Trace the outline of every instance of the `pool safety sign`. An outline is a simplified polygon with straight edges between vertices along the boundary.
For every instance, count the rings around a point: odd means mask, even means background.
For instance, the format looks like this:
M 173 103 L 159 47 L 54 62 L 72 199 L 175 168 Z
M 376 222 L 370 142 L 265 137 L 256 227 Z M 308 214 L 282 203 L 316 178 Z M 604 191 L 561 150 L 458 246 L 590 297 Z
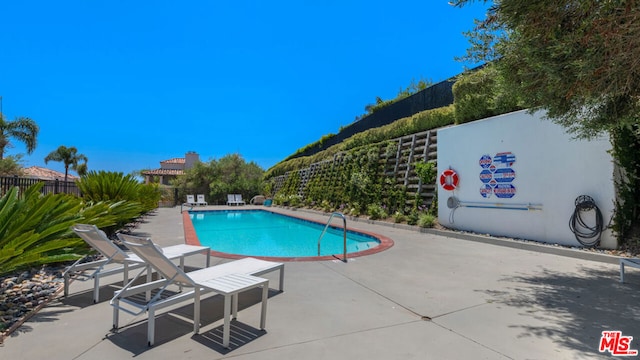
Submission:
M 499 152 L 492 156 L 488 154 L 482 155 L 479 160 L 480 169 L 479 178 L 482 184 L 479 190 L 480 194 L 483 198 L 490 198 L 493 194 L 498 198 L 512 198 L 516 193 L 516 188 L 512 183 L 516 177 L 516 173 L 513 166 L 516 161 L 516 156 L 511 152 Z

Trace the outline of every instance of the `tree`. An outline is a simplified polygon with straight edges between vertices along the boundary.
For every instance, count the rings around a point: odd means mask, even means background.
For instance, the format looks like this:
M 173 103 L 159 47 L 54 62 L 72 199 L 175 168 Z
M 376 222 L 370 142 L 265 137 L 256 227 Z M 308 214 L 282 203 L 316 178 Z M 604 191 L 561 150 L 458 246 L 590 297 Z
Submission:
M 37 144 L 37 136 L 39 131 L 39 127 L 32 119 L 25 117 L 18 117 L 11 121 L 7 121 L 0 112 L 0 160 L 4 158 L 4 154 L 7 147 L 11 147 L 12 145 L 9 139 L 13 137 L 26 145 L 27 154 L 31 154 L 35 149 Z
M 78 154 L 77 148 L 73 147 L 60 146 L 59 148 L 53 151 L 46 156 L 44 160 L 45 164 L 51 161 L 62 162 L 65 167 L 65 192 L 66 192 L 68 173 L 69 168 L 70 168 L 79 172 L 86 173 L 87 168 L 86 163 L 88 160 L 86 156 L 82 154 Z M 84 163 L 80 163 L 81 160 Z
M 264 171 L 261 167 L 254 162 L 247 163 L 240 154 L 228 154 L 218 160 L 213 160 L 207 163 L 200 162 L 195 164 L 192 168 L 186 170 L 185 175 L 177 178 L 172 184 L 179 189 L 181 197 L 188 193 L 208 193 L 210 198 L 210 203 L 216 201 L 225 203 L 227 194 L 242 194 L 243 198 L 249 199 L 253 196 L 261 193 L 262 189 L 262 179 Z
M 535 107 L 545 109 L 550 119 L 568 128 L 579 136 L 592 137 L 604 131 L 614 130 L 623 125 L 637 125 L 640 106 L 640 64 L 637 60 L 640 56 L 640 8 L 636 1 L 615 0 L 609 1 L 581 0 L 545 2 L 520 0 L 495 1 L 490 8 L 486 19 L 478 24 L 475 32 L 470 34 L 473 40 L 469 55 L 477 60 L 500 60 L 495 63 L 508 82 L 512 85 Z M 473 0 L 460 0 L 453 3 L 459 7 Z
M 22 157 L 20 153 L 17 155 L 12 155 L 8 156 L 3 159 L 0 159 L 0 176 L 18 176 L 22 175 L 22 168 L 21 161 Z
M 223 197 L 230 193 L 234 193 L 242 194 L 244 198 L 250 199 L 253 196 L 259 194 L 261 190 L 263 170 L 254 162 L 247 163 L 240 154 L 229 154 L 223 157 L 217 162 L 218 178 L 209 185 L 211 194 L 218 197 Z
M 79 176 L 83 176 L 87 174 L 88 170 L 87 164 L 86 161 L 82 163 L 80 163 L 76 166 L 75 170 Z
M 412 78 L 411 83 L 407 87 L 403 89 L 401 88 L 398 93 L 397 98 L 400 99 L 408 97 L 421 91 L 434 84 L 432 80 L 426 79 L 421 79 L 417 81 L 413 78 Z
M 613 145 L 613 155 L 625 173 L 617 188 L 623 199 L 617 208 L 614 229 L 622 236 L 640 223 L 640 162 L 635 155 L 628 154 L 629 150 L 640 147 L 640 61 L 640 5 L 634 0 L 582 0 L 546 1 L 502 0 L 493 2 L 484 20 L 478 22 L 475 30 L 469 34 L 471 43 L 467 58 L 479 61 L 493 61 L 506 83 L 532 110 L 545 109 L 547 117 L 580 137 L 589 138 L 604 132 L 610 133 Z M 455 0 L 452 5 L 462 6 L 474 0 Z

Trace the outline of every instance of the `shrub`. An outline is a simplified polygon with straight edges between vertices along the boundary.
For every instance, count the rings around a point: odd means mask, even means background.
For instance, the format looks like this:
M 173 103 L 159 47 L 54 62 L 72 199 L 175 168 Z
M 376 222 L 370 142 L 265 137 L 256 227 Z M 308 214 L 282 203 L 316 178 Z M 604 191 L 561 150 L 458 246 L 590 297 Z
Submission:
M 153 210 L 157 208 L 163 194 L 158 183 L 150 183 L 148 184 L 139 184 L 138 189 L 138 195 L 137 200 L 142 206 L 143 212 L 148 212 Z
M 17 187 L 10 189 L 0 200 L 0 275 L 31 266 L 75 260 L 81 257 L 86 244 L 80 239 L 73 236 L 70 227 L 81 219 L 80 211 L 82 206 L 81 200 L 77 197 L 64 194 L 55 194 L 41 195 L 40 190 L 44 183 L 39 183 L 28 188 L 19 200 Z
M 121 172 L 91 171 L 77 180 L 78 187 L 83 194 L 83 198 L 90 207 L 85 212 L 101 217 L 102 225 L 95 224 L 109 234 L 146 213 L 156 208 L 161 198 L 161 192 L 157 184 L 142 184 L 133 175 L 125 175 Z
M 418 218 L 417 224 L 421 227 L 426 228 L 432 228 L 435 224 L 435 220 L 436 220 L 435 216 L 434 216 L 430 214 L 420 214 Z
M 383 207 L 377 204 L 370 204 L 367 208 L 367 213 L 369 216 L 371 220 L 383 219 L 388 217 L 388 215 Z
M 299 195 L 289 195 L 288 198 L 288 202 L 289 206 L 294 207 L 301 207 L 302 203 L 302 197 Z
M 162 195 L 160 190 L 157 184 L 142 184 L 133 175 L 125 175 L 121 172 L 91 171 L 79 179 L 78 186 L 84 198 L 87 202 L 92 202 L 109 201 L 113 202 L 122 201 L 137 202 L 141 208 L 141 214 L 152 210 L 157 207 Z
M 352 203 L 348 210 L 348 212 L 351 216 L 358 217 L 362 214 L 360 213 L 362 213 L 360 204 L 357 202 L 353 202 L 355 203 Z
M 396 211 L 392 216 L 393 219 L 395 223 L 401 223 L 405 221 L 407 217 L 401 212 L 400 211 Z
M 455 122 L 459 124 L 513 111 L 525 108 L 518 98 L 513 95 L 514 93 L 505 87 L 504 82 L 501 77 L 495 66 L 488 65 L 483 68 L 466 72 L 460 75 L 454 85 L 453 90 L 455 109 Z
M 320 206 L 324 212 L 330 212 L 332 211 L 332 207 L 331 203 L 327 200 L 323 200 L 320 205 Z
M 417 212 L 418 211 L 412 211 L 407 217 L 407 224 L 410 225 L 416 225 L 418 222 L 419 216 Z
M 425 184 L 434 184 L 436 179 L 436 174 L 437 170 L 434 162 L 428 162 L 420 161 L 415 164 L 415 169 L 416 173 L 424 185 Z
M 121 200 L 123 201 L 103 201 L 95 203 L 90 202 L 85 204 L 85 208 L 81 210 L 82 222 L 95 225 L 102 230 L 109 236 L 113 235 L 118 230 L 140 216 L 141 212 L 141 208 L 139 203 Z
M 307 207 L 312 208 L 314 207 L 316 202 L 310 197 L 308 197 L 303 200 L 303 206 Z

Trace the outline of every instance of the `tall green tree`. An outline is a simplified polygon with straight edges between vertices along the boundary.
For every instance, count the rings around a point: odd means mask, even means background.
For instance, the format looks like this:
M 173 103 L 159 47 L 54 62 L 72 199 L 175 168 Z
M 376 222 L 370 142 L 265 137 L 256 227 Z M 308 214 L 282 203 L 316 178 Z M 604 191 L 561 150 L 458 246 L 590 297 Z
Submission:
M 496 64 L 504 77 L 532 106 L 546 110 L 549 118 L 572 131 L 579 136 L 592 137 L 604 131 L 616 130 L 622 125 L 637 125 L 640 112 L 640 36 L 640 5 L 637 1 L 621 0 L 576 0 L 550 1 L 502 0 L 493 2 L 485 18 L 470 35 L 472 46 L 468 54 L 470 58 L 483 61 L 498 60 Z M 457 0 L 454 5 L 461 6 L 474 0 Z
M 226 194 L 233 193 L 242 194 L 243 198 L 248 199 L 261 192 L 263 170 L 254 162 L 247 163 L 240 154 L 229 154 L 219 159 L 217 163 L 217 172 L 218 176 L 214 181 L 209 184 L 211 195 L 218 198 L 226 198 Z
M 569 0 L 553 1 L 495 0 L 489 8 L 486 19 L 477 22 L 476 30 L 469 33 L 471 45 L 466 59 L 481 61 L 493 61 L 508 87 L 533 109 L 545 109 L 547 117 L 580 137 L 589 138 L 608 132 L 612 140 L 614 156 L 625 173 L 617 187 L 624 200 L 617 207 L 614 229 L 623 236 L 634 228 L 640 233 L 640 163 L 637 159 L 637 150 L 629 151 L 640 148 L 640 37 L 640 3 L 634 0 Z M 455 0 L 452 5 L 463 6 L 475 0 Z
M 0 113 L 0 160 L 3 159 L 7 148 L 12 146 L 10 139 L 13 138 L 25 144 L 26 146 L 27 153 L 30 154 L 35 150 L 37 143 L 37 139 L 39 128 L 35 121 L 26 117 L 18 117 L 11 121 L 5 119 L 4 115 Z
M 218 160 L 213 160 L 207 163 L 201 162 L 196 164 L 185 172 L 185 175 L 178 178 L 172 184 L 179 189 L 181 197 L 188 193 L 204 193 L 210 195 L 208 200 L 211 204 L 216 201 L 222 203 L 226 202 L 226 198 L 227 194 L 242 194 L 243 198 L 248 199 L 262 192 L 262 179 L 264 171 L 261 167 L 254 162 L 246 162 L 240 154 L 228 154 Z
M 79 154 L 77 148 L 73 147 L 60 146 L 54 151 L 53 151 L 46 156 L 44 160 L 46 164 L 50 161 L 62 162 L 65 167 L 65 193 L 66 191 L 66 183 L 68 178 L 68 174 L 69 168 L 76 170 L 80 169 L 79 173 L 81 172 L 86 173 L 86 164 L 88 159 L 84 154 Z

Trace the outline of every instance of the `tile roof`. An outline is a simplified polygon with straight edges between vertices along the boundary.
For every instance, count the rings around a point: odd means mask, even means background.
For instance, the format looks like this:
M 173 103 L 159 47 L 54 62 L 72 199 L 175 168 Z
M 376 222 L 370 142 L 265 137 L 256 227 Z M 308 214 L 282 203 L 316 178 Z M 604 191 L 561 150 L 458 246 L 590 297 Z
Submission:
M 161 161 L 161 165 L 162 163 L 169 164 L 184 164 L 185 162 L 185 158 L 174 158 L 172 159 Z
M 178 169 L 154 169 L 156 170 L 151 170 L 141 171 L 142 175 L 175 175 L 175 176 L 184 174 L 184 170 Z
M 52 180 L 57 179 L 64 180 L 64 173 L 49 169 L 41 167 L 35 166 L 30 166 L 32 167 L 22 169 L 26 177 L 31 177 L 46 180 Z M 72 181 L 80 178 L 79 177 L 68 173 L 67 179 Z

